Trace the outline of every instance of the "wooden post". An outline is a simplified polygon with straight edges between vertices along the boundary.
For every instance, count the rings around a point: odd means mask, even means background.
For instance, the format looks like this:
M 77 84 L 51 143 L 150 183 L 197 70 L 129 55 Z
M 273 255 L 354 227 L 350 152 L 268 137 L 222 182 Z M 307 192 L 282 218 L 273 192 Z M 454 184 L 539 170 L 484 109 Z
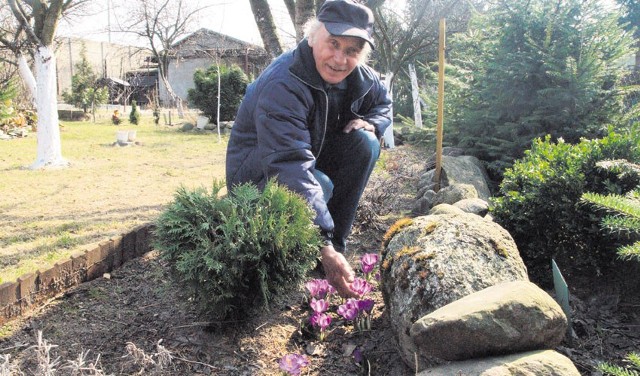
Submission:
M 220 118 L 221 96 L 221 79 L 220 64 L 218 60 L 217 65 L 218 86 L 217 107 L 217 118 L 216 122 L 217 124 L 218 142 L 221 143 Z
M 436 148 L 436 163 L 434 179 L 435 185 L 434 190 L 439 192 L 441 181 L 442 157 L 443 127 L 444 101 L 444 76 L 445 60 L 444 56 L 445 46 L 445 19 L 441 18 L 439 24 L 439 71 L 438 98 L 437 121 Z

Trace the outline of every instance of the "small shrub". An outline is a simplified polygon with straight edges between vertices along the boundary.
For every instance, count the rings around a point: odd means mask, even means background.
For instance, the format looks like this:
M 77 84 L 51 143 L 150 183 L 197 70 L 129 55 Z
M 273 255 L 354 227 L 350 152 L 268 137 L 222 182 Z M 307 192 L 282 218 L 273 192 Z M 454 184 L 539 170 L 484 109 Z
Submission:
M 139 111 L 137 105 L 137 103 L 134 99 L 131 103 L 131 110 L 129 116 L 129 122 L 132 124 L 137 125 L 139 124 L 141 115 Z
M 267 308 L 272 298 L 290 287 L 297 287 L 309 270 L 314 266 L 320 244 L 319 232 L 313 224 L 314 213 L 303 198 L 269 180 L 262 192 L 252 184 L 239 185 L 227 196 L 219 197 L 223 184 L 215 182 L 211 193 L 203 188 L 190 191 L 184 188 L 179 189 L 167 210 L 158 219 L 155 234 L 155 246 L 171 264 L 177 278 L 183 283 L 203 313 L 217 319 L 245 317 L 250 310 L 256 308 Z
M 155 125 L 159 125 L 160 119 L 160 110 L 157 106 L 153 108 L 152 116 L 153 114 L 153 121 Z
M 496 221 L 509 231 L 517 244 L 532 279 L 545 284 L 550 281 L 550 260 L 555 257 L 562 265 L 576 271 L 597 271 L 615 259 L 613 250 L 618 246 L 601 236 L 598 217 L 590 207 L 579 204 L 582 194 L 588 191 L 603 194 L 623 194 L 634 188 L 638 183 L 637 179 L 619 179 L 615 174 L 595 168 L 597 161 L 609 159 L 626 159 L 630 161 L 640 161 L 640 137 L 636 131 L 632 130 L 625 135 L 610 133 L 607 137 L 597 140 L 584 140 L 573 146 L 560 141 L 554 144 L 549 138 L 535 141 L 531 150 L 506 171 L 500 187 L 499 196 L 494 199 L 492 213 Z
M 202 111 L 212 122 L 216 123 L 218 116 L 218 74 L 220 74 L 220 85 L 221 89 L 220 106 L 220 121 L 229 121 L 233 120 L 236 114 L 246 90 L 249 80 L 240 67 L 236 66 L 229 67 L 212 65 L 205 70 L 196 70 L 193 77 L 195 88 L 188 90 L 188 97 L 190 104 Z
M 119 125 L 120 124 L 122 120 L 121 121 L 119 110 L 115 109 L 117 110 L 114 110 L 111 118 L 112 124 L 117 125 Z

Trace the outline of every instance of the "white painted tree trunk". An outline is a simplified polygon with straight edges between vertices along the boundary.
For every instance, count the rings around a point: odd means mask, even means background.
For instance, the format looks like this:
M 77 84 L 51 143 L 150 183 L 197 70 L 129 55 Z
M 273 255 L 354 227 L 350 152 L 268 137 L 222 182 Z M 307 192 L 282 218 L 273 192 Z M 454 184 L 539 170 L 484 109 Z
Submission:
M 31 96 L 32 102 L 37 107 L 37 94 L 36 81 L 26 59 L 23 54 L 19 54 L 17 57 L 19 69 L 19 73 L 25 85 L 29 91 Z
M 383 141 L 385 146 L 391 149 L 395 147 L 393 132 L 393 107 L 391 107 L 391 111 L 390 116 L 392 120 L 391 125 L 388 127 L 383 135 Z M 385 76 L 383 83 L 387 89 L 390 97 L 393 99 L 393 91 L 391 85 L 393 74 L 392 72 L 388 72 Z
M 38 118 L 37 125 L 37 151 L 36 160 L 30 167 L 31 169 L 54 168 L 67 167 L 69 163 L 62 157 L 61 148 L 61 143 L 56 95 L 56 61 L 54 52 L 52 46 L 41 46 L 37 48 L 35 58 L 36 80 L 36 102 Z
M 420 103 L 419 90 L 415 68 L 413 64 L 409 64 L 409 71 L 412 88 L 412 94 L 414 114 L 414 120 L 416 127 L 421 128 L 423 127 L 421 113 Z

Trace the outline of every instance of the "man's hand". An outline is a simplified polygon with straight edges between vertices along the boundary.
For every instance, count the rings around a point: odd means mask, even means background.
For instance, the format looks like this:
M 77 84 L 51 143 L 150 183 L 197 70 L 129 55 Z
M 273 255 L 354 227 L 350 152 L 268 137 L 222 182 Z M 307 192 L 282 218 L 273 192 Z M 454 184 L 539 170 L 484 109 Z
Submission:
M 328 281 L 337 291 L 343 298 L 357 298 L 358 296 L 355 292 L 351 290 L 350 285 L 354 281 L 355 273 L 347 261 L 343 254 L 336 251 L 332 245 L 321 247 L 322 262 L 326 278 Z
M 352 120 L 347 124 L 343 130 L 344 133 L 349 133 L 353 131 L 353 130 L 362 129 L 367 130 L 365 131 L 375 132 L 375 127 L 371 124 L 361 119 L 355 119 L 353 120 Z

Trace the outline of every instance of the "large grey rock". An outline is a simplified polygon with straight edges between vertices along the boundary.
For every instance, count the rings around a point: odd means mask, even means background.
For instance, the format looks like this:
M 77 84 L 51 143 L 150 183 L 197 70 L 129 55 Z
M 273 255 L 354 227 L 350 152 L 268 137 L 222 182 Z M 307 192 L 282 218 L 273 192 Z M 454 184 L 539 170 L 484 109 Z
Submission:
M 450 376 L 455 375 L 478 376 L 511 376 L 515 375 L 522 376 L 580 376 L 580 373 L 570 359 L 561 354 L 551 350 L 541 350 L 498 357 L 470 360 L 459 362 L 455 362 L 445 365 L 436 367 L 417 373 L 417 376 Z
M 489 180 L 485 169 L 481 162 L 476 157 L 470 156 L 448 156 L 444 155 L 442 158 L 442 167 L 440 188 L 455 184 L 470 184 L 475 187 L 479 198 L 488 201 L 491 196 L 488 180 Z M 418 184 L 418 191 L 425 189 L 433 189 L 434 185 L 433 180 L 434 180 L 435 170 L 429 170 L 420 177 Z
M 426 191 L 419 193 L 419 197 L 414 204 L 413 213 L 417 215 L 422 215 L 427 214 L 433 205 L 433 199 L 437 193 L 432 190 L 426 190 Z
M 465 212 L 478 215 L 483 217 L 488 213 L 489 209 L 489 205 L 486 201 L 479 198 L 468 198 L 456 202 L 452 205 L 458 208 Z
M 470 184 L 460 184 L 458 183 L 456 184 L 449 185 L 439 190 L 434 196 L 432 206 L 436 206 L 440 204 L 453 204 L 464 199 L 469 199 L 478 198 L 478 193 L 474 186 Z
M 413 356 L 419 352 L 409 334 L 409 330 L 415 321 L 443 306 L 477 291 L 507 281 L 528 280 L 526 268 L 509 233 L 497 224 L 472 214 L 455 214 L 432 215 L 406 220 L 403 225 L 398 224 L 386 235 L 386 245 L 382 261 L 382 292 L 386 307 L 390 315 L 391 326 L 397 339 L 402 357 L 407 365 L 413 368 L 417 365 Z M 418 364 L 436 364 L 438 359 L 423 359 L 419 357 Z
M 439 204 L 431 209 L 428 213 L 430 215 L 443 215 L 452 214 L 450 215 L 457 214 L 464 214 L 465 212 L 461 209 L 452 205 L 448 204 Z
M 495 285 L 469 295 L 440 308 L 416 321 L 412 326 L 410 332 L 411 338 L 423 355 L 447 360 L 462 360 L 480 357 L 551 348 L 558 346 L 563 339 L 567 328 L 567 319 L 561 308 L 551 296 L 534 284 L 526 281 L 514 281 Z

